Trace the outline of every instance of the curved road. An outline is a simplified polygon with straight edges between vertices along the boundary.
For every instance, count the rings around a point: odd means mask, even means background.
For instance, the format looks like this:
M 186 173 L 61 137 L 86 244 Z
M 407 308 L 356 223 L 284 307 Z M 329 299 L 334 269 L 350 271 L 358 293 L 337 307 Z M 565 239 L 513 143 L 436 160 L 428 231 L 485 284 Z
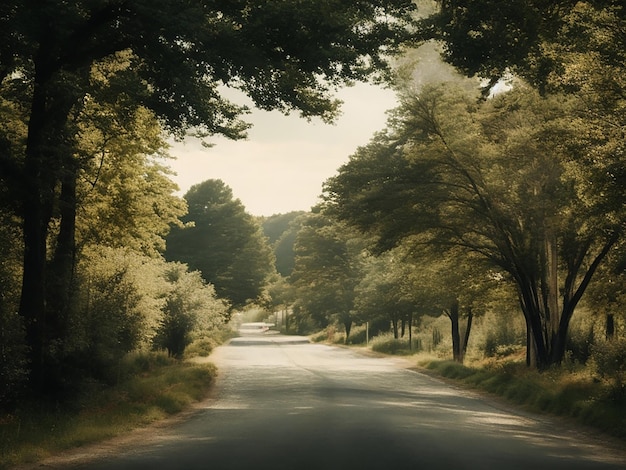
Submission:
M 626 467 L 623 455 L 584 441 L 584 436 L 567 430 L 544 417 L 534 417 L 505 411 L 476 396 L 419 373 L 406 369 L 407 361 L 401 359 L 368 357 L 346 349 L 316 344 L 302 344 L 302 338 L 278 336 L 241 337 L 216 350 L 210 359 L 218 365 L 220 372 L 214 397 L 188 419 L 173 426 L 159 429 L 141 441 L 124 447 L 112 455 L 72 467 L 98 470 L 121 469 L 322 469 L 326 470 L 423 468 L 438 469 L 613 469 Z

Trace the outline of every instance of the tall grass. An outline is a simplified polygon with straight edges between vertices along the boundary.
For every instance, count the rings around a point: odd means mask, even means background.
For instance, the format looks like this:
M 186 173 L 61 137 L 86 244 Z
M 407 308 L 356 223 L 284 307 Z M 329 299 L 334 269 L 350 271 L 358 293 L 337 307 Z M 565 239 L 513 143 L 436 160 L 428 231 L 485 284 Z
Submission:
M 396 355 L 409 355 L 414 354 L 420 350 L 421 350 L 421 341 L 418 339 L 413 339 L 409 345 L 409 337 L 397 339 L 390 333 L 389 333 L 379 335 L 372 339 L 371 346 L 372 350 L 380 353 Z
M 14 414 L 0 416 L 0 468 L 8 468 L 15 465 L 37 461 L 64 450 L 104 440 L 179 412 L 194 402 L 202 400 L 208 394 L 208 389 L 216 374 L 216 368 L 211 364 L 193 364 L 176 361 L 161 353 L 137 353 L 128 356 L 119 366 L 119 383 L 115 387 L 107 388 L 94 384 L 86 388 L 83 396 L 71 406 L 58 406 L 24 403 Z

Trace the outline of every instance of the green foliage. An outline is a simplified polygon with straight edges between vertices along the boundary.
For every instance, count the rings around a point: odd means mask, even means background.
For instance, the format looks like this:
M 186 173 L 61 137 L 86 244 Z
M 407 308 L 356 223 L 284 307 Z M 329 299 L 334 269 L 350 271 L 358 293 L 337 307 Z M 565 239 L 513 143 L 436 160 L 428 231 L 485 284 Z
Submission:
M 177 361 L 162 353 L 149 353 L 143 352 L 126 355 L 119 363 L 119 382 L 112 388 L 95 387 L 68 406 L 49 406 L 44 403 L 23 403 L 18 412 L 0 418 L 0 468 L 11 467 L 42 459 L 47 456 L 60 453 L 67 449 L 105 440 L 179 412 L 193 403 L 205 398 L 216 374 L 216 369 L 212 364 L 194 365 Z
M 79 246 L 96 244 L 111 247 L 123 247 L 152 256 L 158 256 L 165 250 L 165 238 L 172 225 L 180 224 L 178 219 L 187 212 L 186 201 L 173 194 L 178 188 L 170 178 L 172 172 L 165 166 L 169 157 L 160 125 L 154 115 L 143 107 L 133 111 L 121 109 L 122 103 L 109 107 L 90 102 L 79 124 L 82 137 L 77 145 L 82 162 L 77 191 L 78 204 L 76 237 Z M 125 118 L 121 123 L 120 113 Z
M 585 327 L 572 327 L 568 336 L 567 346 L 568 358 L 572 362 L 582 364 L 586 364 L 593 354 L 593 350 L 596 340 L 593 325 Z
M 295 263 L 295 256 L 294 247 L 298 231 L 301 229 L 302 223 L 304 219 L 305 212 L 299 211 L 276 215 L 263 219 L 262 224 L 263 231 L 273 248 L 276 261 L 276 269 L 279 274 L 284 277 L 288 277 L 293 271 Z
M 482 348 L 485 356 L 489 357 L 500 356 L 508 356 L 513 352 L 519 350 L 525 343 L 525 331 L 511 318 L 511 314 L 505 313 L 502 314 L 489 316 L 490 321 L 487 326 L 487 332 L 483 341 Z
M 110 381 L 115 380 L 115 374 L 112 370 L 123 356 L 139 346 L 145 338 L 148 320 L 144 305 L 146 292 L 141 290 L 141 286 L 137 281 L 138 271 L 144 266 L 142 257 L 127 250 L 117 249 L 93 248 L 85 251 L 82 261 L 77 268 L 76 289 L 79 293 L 73 306 L 72 313 L 68 320 L 69 335 L 63 347 L 64 355 L 58 359 L 74 366 L 76 374 L 85 373 L 89 376 Z M 70 381 L 77 380 L 66 371 L 65 374 Z
M 593 350 L 593 356 L 597 371 L 600 375 L 610 383 L 612 398 L 621 403 L 626 399 L 626 340 L 613 340 L 611 341 L 601 341 L 594 345 Z
M 395 355 L 410 355 L 416 353 L 422 349 L 420 340 L 413 340 L 411 345 L 409 345 L 408 339 L 397 339 L 391 334 L 384 334 L 372 338 L 371 345 L 372 350 L 381 353 Z
M 188 342 L 200 335 L 207 335 L 224 323 L 226 306 L 216 298 L 213 288 L 205 284 L 197 272 L 188 272 L 185 266 L 120 248 L 89 247 L 84 250 L 76 272 L 75 284 L 77 293 L 67 322 L 68 334 L 65 341 L 55 353 L 61 375 L 56 378 L 66 394 L 65 398 L 70 399 L 93 379 L 111 384 L 117 383 L 120 378 L 120 360 L 130 352 L 154 347 L 168 349 L 172 355 L 181 356 Z M 175 337 L 174 332 L 180 332 L 180 337 Z
M 163 314 L 153 341 L 153 346 L 158 349 L 166 349 L 169 355 L 178 358 L 182 357 L 186 347 L 192 340 L 193 331 L 206 333 L 219 327 L 226 320 L 226 305 L 215 297 L 215 292 L 212 286 L 205 284 L 198 271 L 188 272 L 186 266 L 179 263 L 169 263 L 165 268 L 163 275 L 168 284 L 168 290 L 165 294 L 162 310 Z
M 27 349 L 25 343 L 25 331 L 22 318 L 17 315 L 19 299 L 18 295 L 21 271 L 19 258 L 20 254 L 18 238 L 17 220 L 5 213 L 0 209 L 0 411 L 8 406 L 22 394 L 28 375 L 28 362 Z
M 322 214 L 310 214 L 303 222 L 302 228 L 298 233 L 295 248 L 295 267 L 289 281 L 294 285 L 297 301 L 293 311 L 298 324 L 305 328 L 313 327 L 314 331 L 331 324 L 336 323 L 345 327 L 348 336 L 353 320 L 352 314 L 355 298 L 355 287 L 359 280 L 360 258 L 363 243 L 340 224 Z
M 0 308 L 0 411 L 9 408 L 23 393 L 28 376 L 28 364 L 24 336 L 24 329 L 21 320 L 15 313 L 10 314 Z
M 166 258 L 171 261 L 179 261 L 188 264 L 191 269 L 200 271 L 205 281 L 213 285 L 219 297 L 229 301 L 235 309 L 261 298 L 263 290 L 274 271 L 274 258 L 268 243 L 255 219 L 246 212 L 240 200 L 233 198 L 232 190 L 220 180 L 208 180 L 191 188 L 184 196 L 189 208 L 188 214 L 181 219 L 185 227 L 174 227 L 167 238 Z

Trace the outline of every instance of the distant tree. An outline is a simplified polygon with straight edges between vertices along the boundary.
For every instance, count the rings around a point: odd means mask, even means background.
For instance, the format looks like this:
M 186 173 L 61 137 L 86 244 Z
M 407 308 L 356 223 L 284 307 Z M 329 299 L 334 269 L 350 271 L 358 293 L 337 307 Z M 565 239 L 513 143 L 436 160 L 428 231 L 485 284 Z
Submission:
M 294 268 L 295 260 L 294 246 L 297 234 L 301 227 L 303 218 L 300 217 L 306 213 L 302 211 L 298 211 L 269 217 L 262 222 L 263 230 L 273 247 L 274 253 L 276 260 L 276 269 L 279 274 L 286 277 L 290 275 Z
M 352 313 L 355 297 L 355 287 L 359 280 L 360 258 L 363 242 L 348 232 L 344 226 L 319 213 L 313 213 L 304 220 L 302 228 L 298 234 L 295 247 L 295 267 L 290 277 L 291 284 L 295 287 L 296 307 L 311 319 L 314 325 L 321 328 L 335 322 L 344 326 L 348 338 L 354 320 Z
M 355 289 L 354 316 L 360 323 L 376 323 L 381 320 L 385 320 L 391 324 L 394 337 L 396 339 L 404 336 L 405 325 L 412 326 L 414 314 L 418 311 L 416 300 L 413 294 L 417 291 L 411 283 L 410 271 L 414 267 L 397 258 L 397 254 L 392 251 L 376 257 L 369 257 L 364 265 L 364 273 Z
M 233 198 L 232 190 L 220 180 L 209 180 L 191 187 L 184 197 L 190 211 L 181 220 L 185 226 L 173 228 L 167 239 L 165 257 L 171 261 L 178 261 L 188 264 L 191 269 L 200 271 L 205 281 L 215 286 L 218 296 L 229 301 L 234 308 L 239 308 L 261 296 L 270 276 L 274 271 L 274 258 L 268 243 L 255 219 L 247 213 L 241 201 Z
M 270 244 L 274 245 L 289 228 L 292 221 L 307 212 L 301 211 L 293 211 L 282 214 L 277 214 L 267 217 L 262 217 L 261 223 L 265 236 L 268 237 Z

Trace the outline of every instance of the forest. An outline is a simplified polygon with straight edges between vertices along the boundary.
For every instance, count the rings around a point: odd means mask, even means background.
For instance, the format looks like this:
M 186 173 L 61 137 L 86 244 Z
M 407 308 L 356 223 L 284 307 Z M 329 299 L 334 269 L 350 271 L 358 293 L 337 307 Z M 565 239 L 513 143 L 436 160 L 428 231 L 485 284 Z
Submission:
M 622 400 L 626 392 L 626 325 L 622 308 L 626 297 L 625 193 L 626 61 L 624 6 L 618 1 L 499 2 L 492 0 L 435 2 L 327 0 L 288 2 L 142 0 L 44 1 L 43 5 L 7 0 L 0 7 L 0 404 L 8 411 L 26 396 L 68 401 L 88 384 L 114 385 L 119 361 L 135 351 L 162 351 L 179 360 L 193 343 L 214 343 L 242 312 L 278 321 L 287 332 L 302 334 L 341 332 L 345 343 L 387 335 L 412 349 L 430 349 L 463 363 L 477 323 L 492 332 L 481 339 L 480 354 L 522 351 L 528 368 L 544 371 L 567 364 L 592 362 Z M 244 139 L 246 110 L 223 97 L 223 87 L 239 88 L 260 108 L 332 121 L 340 110 L 332 91 L 363 79 L 384 82 L 396 90 L 399 104 L 390 114 L 387 127 L 361 146 L 322 188 L 322 203 L 307 212 L 252 217 L 225 183 L 208 175 L 179 198 L 169 167 L 168 138 L 224 136 Z M 454 73 L 446 80 L 423 80 L 425 50 L 435 51 Z

